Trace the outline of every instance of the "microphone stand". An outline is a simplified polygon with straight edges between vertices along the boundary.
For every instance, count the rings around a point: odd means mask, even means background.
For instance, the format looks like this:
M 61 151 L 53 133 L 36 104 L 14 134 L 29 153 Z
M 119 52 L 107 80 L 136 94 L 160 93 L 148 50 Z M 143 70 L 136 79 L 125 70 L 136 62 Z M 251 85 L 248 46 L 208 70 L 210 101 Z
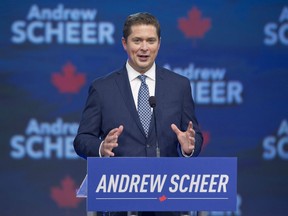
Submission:
M 158 141 L 157 126 L 155 114 L 155 110 L 153 106 L 153 112 L 155 127 L 156 141 L 156 157 L 160 157 L 160 150 Z
M 158 140 L 157 126 L 156 117 L 155 110 L 156 104 L 156 100 L 155 96 L 151 96 L 149 99 L 149 103 L 153 110 L 153 116 L 155 129 L 156 141 L 156 157 L 160 157 L 160 150 Z

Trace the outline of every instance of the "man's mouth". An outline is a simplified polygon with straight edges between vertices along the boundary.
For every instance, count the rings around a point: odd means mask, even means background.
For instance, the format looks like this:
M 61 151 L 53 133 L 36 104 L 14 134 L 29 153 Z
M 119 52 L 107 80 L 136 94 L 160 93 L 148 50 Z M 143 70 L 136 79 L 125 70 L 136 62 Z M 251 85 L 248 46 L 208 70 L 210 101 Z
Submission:
M 138 55 L 138 57 L 140 61 L 144 61 L 148 60 L 149 56 L 150 55 Z

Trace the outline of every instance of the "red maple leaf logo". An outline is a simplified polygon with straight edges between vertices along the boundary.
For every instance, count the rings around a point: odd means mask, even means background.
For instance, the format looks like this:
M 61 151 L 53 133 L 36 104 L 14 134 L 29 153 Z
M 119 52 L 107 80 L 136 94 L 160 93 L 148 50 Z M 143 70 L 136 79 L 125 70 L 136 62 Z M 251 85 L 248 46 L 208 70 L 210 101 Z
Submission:
M 51 79 L 51 80 L 53 84 L 58 90 L 61 93 L 74 93 L 74 94 L 79 92 L 81 88 L 85 83 L 86 82 L 86 78 L 85 74 L 76 74 L 76 67 L 71 63 L 69 62 L 63 67 L 62 72 L 53 73 Z
M 67 176 L 66 178 L 61 181 L 61 186 L 57 187 L 51 187 L 51 192 L 50 194 L 52 199 L 56 202 L 59 207 L 64 208 L 76 208 L 78 205 L 82 200 L 76 197 L 76 188 L 75 183 L 71 177 Z
M 178 26 L 179 28 L 184 34 L 187 38 L 203 38 L 205 33 L 211 28 L 211 22 L 210 18 L 202 18 L 201 15 L 202 15 L 200 9 L 199 11 L 197 7 L 193 7 L 188 13 L 188 17 L 186 18 L 179 18 L 178 22 Z
M 162 202 L 163 202 L 168 199 L 167 198 L 165 195 L 161 195 L 163 196 L 159 197 L 159 201 Z
M 203 148 L 207 148 L 206 147 L 210 141 L 210 132 L 208 131 L 204 131 L 202 132 L 204 141 L 203 142 Z

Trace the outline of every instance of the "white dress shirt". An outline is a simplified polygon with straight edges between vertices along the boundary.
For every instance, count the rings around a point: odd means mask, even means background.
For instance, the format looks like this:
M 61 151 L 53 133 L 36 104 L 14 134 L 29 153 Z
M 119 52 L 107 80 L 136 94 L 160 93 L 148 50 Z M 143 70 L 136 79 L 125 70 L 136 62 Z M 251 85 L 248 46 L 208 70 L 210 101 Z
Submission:
M 142 74 L 133 69 L 127 61 L 126 65 L 127 73 L 128 71 L 128 76 L 132 92 L 135 105 L 137 109 L 138 103 L 138 94 L 141 83 L 141 80 L 137 77 Z M 149 92 L 149 96 L 155 96 L 155 92 L 156 74 L 156 68 L 155 61 L 154 64 L 152 66 L 145 74 L 147 76 L 146 80 L 146 84 L 148 85 Z

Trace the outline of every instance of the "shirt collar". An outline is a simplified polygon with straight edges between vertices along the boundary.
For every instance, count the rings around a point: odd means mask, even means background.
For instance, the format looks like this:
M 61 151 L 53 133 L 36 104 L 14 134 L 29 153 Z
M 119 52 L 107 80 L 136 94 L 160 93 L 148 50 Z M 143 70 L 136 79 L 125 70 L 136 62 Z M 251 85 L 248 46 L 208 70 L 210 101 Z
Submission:
M 128 62 L 127 60 L 126 64 L 126 68 L 128 73 L 129 80 L 130 82 L 137 78 L 141 74 L 132 68 Z M 155 81 L 156 67 L 156 66 L 155 62 L 154 62 L 151 68 L 147 71 L 145 73 L 146 76 L 154 81 Z

